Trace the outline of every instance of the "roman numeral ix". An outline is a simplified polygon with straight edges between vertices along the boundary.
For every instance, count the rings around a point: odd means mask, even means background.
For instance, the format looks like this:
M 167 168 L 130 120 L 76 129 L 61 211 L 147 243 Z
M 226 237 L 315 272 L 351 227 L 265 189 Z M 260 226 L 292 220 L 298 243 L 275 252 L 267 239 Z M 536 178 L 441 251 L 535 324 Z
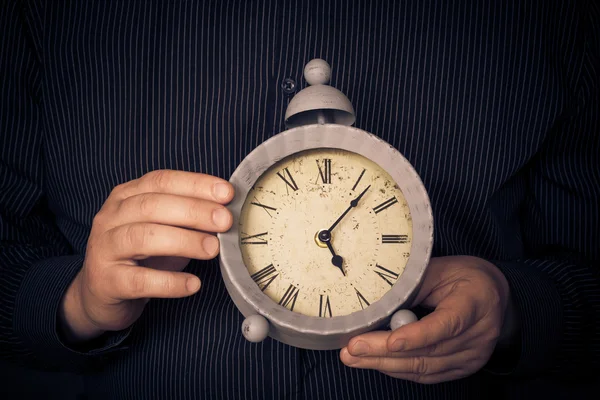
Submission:
M 261 203 L 255 198 L 255 202 L 251 202 L 251 204 L 262 208 L 266 211 L 269 216 L 272 217 L 271 213 L 268 210 L 277 211 L 277 209 L 273 207 L 268 206 Z
M 249 236 L 245 236 L 241 238 L 241 243 L 242 245 L 251 244 L 268 244 L 267 238 L 263 238 L 263 236 L 268 235 L 268 232 L 263 232 L 265 233 L 261 233 Z

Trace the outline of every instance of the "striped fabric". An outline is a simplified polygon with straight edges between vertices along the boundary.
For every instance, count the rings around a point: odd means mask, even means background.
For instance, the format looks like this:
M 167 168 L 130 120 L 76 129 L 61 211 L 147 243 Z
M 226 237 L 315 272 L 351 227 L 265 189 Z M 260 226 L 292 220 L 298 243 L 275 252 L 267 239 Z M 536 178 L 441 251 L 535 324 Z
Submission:
M 491 394 L 514 393 L 533 387 L 518 381 L 523 376 L 559 381 L 589 377 L 600 367 L 600 212 L 600 111 L 600 44 L 598 7 L 591 1 L 509 1 L 503 2 L 419 1 L 161 1 L 132 0 L 124 2 L 92 2 L 4 1 L 0 6 L 0 303 L 0 357 L 32 367 L 84 371 L 89 398 L 266 399 L 360 399 L 489 398 Z M 430 194 L 436 222 L 434 256 L 468 253 L 494 262 L 507 276 L 521 320 L 521 338 L 513 359 L 501 358 L 470 378 L 438 385 L 417 385 L 372 371 L 347 368 L 338 360 L 338 352 L 303 351 L 269 340 L 257 345 L 246 342 L 239 333 L 242 317 L 226 294 L 216 260 L 192 263 L 188 268 L 204 282 L 199 294 L 182 300 L 152 300 L 138 322 L 129 330 L 113 334 L 86 352 L 64 346 L 56 334 L 56 314 L 62 294 L 81 266 L 92 219 L 114 186 L 161 168 L 203 172 L 226 178 L 255 146 L 284 129 L 283 116 L 290 97 L 280 86 L 287 77 L 303 88 L 302 67 L 317 56 L 332 64 L 332 85 L 346 93 L 356 109 L 358 127 L 377 134 L 400 150 L 414 164 Z

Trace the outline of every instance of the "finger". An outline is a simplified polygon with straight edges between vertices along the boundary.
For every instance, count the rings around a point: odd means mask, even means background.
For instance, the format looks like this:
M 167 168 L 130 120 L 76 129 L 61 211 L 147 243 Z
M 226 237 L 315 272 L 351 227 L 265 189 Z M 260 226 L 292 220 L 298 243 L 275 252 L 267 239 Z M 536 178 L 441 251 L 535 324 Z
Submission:
M 390 351 L 388 347 L 388 339 L 392 333 L 391 331 L 376 331 L 357 336 L 350 340 L 347 346 L 349 353 L 354 356 L 373 357 L 383 357 L 406 358 L 422 356 L 439 356 L 450 355 L 473 347 L 474 340 L 478 336 L 473 334 L 474 330 L 470 329 L 459 336 L 427 346 L 411 350 L 403 351 Z
M 146 222 L 183 227 L 211 232 L 225 232 L 230 228 L 233 220 L 231 212 L 221 205 L 213 201 L 164 193 L 140 193 L 127 198 L 120 202 L 112 221 L 107 221 L 107 230 L 115 226 L 138 222 Z
M 108 289 L 110 297 L 121 300 L 127 300 L 147 298 L 179 298 L 188 296 L 197 292 L 200 287 L 200 280 L 195 275 L 187 273 L 181 272 L 157 270 L 145 267 L 128 265 L 113 268 L 109 275 L 109 282 Z
M 139 178 L 120 185 L 115 188 L 111 194 L 115 199 L 120 200 L 142 193 L 167 193 L 180 196 L 184 196 L 198 198 L 215 201 L 222 204 L 226 204 L 233 198 L 234 192 L 233 186 L 225 180 L 217 177 L 205 174 L 184 171 L 170 170 L 157 170 L 148 173 Z
M 219 242 L 214 235 L 170 226 L 147 223 L 133 223 L 135 224 L 122 225 L 107 231 L 103 236 L 104 243 L 102 247 L 104 257 L 110 257 L 113 261 L 122 260 L 140 260 L 155 256 L 174 256 L 195 259 L 212 259 L 218 254 Z
M 388 339 L 388 347 L 389 351 L 406 351 L 431 346 L 437 343 L 451 339 L 460 335 L 470 327 L 476 323 L 476 309 L 470 296 L 466 296 L 454 295 L 443 300 L 434 311 L 418 321 L 403 326 L 393 332 Z
M 471 359 L 471 351 L 465 351 L 448 356 L 432 357 L 391 358 L 389 357 L 353 357 L 346 348 L 341 350 L 340 357 L 341 361 L 346 365 L 354 368 L 365 369 L 371 369 L 389 373 L 405 373 L 421 375 L 435 374 L 450 370 L 459 366 L 463 365 Z
M 463 378 L 467 376 L 469 373 L 460 368 L 458 368 L 438 373 L 439 374 L 422 375 L 407 373 L 383 373 L 397 379 L 401 379 L 423 384 L 433 384 L 455 380 Z
M 140 260 L 139 263 L 140 265 L 151 268 L 156 269 L 171 271 L 181 271 L 189 264 L 190 260 L 189 258 L 181 257 L 164 257 L 152 257 L 148 259 Z

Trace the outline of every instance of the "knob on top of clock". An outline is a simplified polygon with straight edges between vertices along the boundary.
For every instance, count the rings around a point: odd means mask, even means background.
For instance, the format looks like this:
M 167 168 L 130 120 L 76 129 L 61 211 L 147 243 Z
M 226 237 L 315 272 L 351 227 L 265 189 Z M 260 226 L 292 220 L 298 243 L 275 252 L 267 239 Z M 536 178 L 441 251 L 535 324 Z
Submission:
M 350 126 L 355 122 L 355 112 L 350 101 L 340 90 L 328 85 L 331 75 L 331 69 L 329 65 L 325 60 L 319 59 L 313 59 L 304 67 L 304 77 L 309 86 L 298 93 L 290 102 L 287 108 L 285 116 L 285 121 L 287 128 L 290 128 L 317 123 L 332 123 L 341 125 Z

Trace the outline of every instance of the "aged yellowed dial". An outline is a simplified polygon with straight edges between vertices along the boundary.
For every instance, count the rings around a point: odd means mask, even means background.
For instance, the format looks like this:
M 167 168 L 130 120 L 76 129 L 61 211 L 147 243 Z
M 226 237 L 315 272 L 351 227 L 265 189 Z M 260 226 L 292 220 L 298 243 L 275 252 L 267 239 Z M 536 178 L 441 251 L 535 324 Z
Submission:
M 412 239 L 412 220 L 407 202 L 402 192 L 387 172 L 368 159 L 355 153 L 337 149 L 313 149 L 297 153 L 278 162 L 261 175 L 248 194 L 242 208 L 239 221 L 240 244 L 243 260 L 253 280 L 269 298 L 295 312 L 310 316 L 327 317 L 347 315 L 364 309 L 380 299 L 392 286 L 402 274 L 409 258 Z

